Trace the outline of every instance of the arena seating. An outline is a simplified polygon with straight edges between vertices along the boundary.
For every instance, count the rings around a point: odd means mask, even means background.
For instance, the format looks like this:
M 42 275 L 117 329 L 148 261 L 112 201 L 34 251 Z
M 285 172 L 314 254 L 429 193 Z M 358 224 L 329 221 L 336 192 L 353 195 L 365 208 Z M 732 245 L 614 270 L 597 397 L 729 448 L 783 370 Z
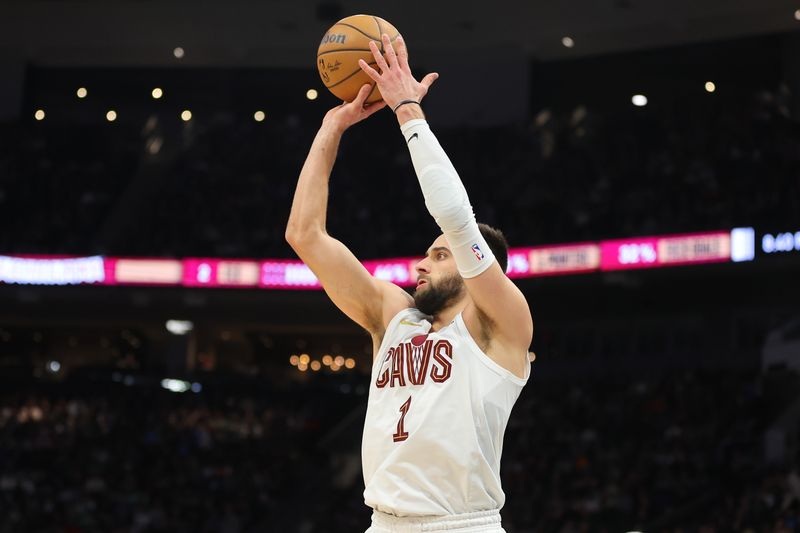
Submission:
M 800 212 L 800 189 L 796 178 L 800 165 L 800 130 L 779 105 L 762 94 L 750 94 L 746 104 L 720 96 L 712 106 L 699 99 L 625 110 L 584 106 L 563 110 L 545 110 L 517 125 L 480 129 L 435 129 L 469 190 L 478 218 L 503 228 L 512 244 L 518 246 L 643 235 L 723 229 L 739 225 L 779 226 Z M 297 175 L 319 121 L 319 116 L 284 114 L 262 123 L 228 114 L 200 115 L 181 131 L 157 130 L 164 147 L 157 167 L 148 166 L 145 150 L 156 133 L 141 133 L 142 124 L 85 123 L 72 127 L 62 122 L 6 125 L 0 156 L 4 170 L 0 179 L 0 221 L 6 229 L 0 236 L 0 252 L 233 257 L 292 257 L 282 237 Z M 332 179 L 329 230 L 364 258 L 414 255 L 425 249 L 437 230 L 427 214 L 403 143 L 388 114 L 347 132 Z M 153 182 L 124 210 L 127 220 L 110 222 L 111 213 L 130 199 L 133 182 L 149 179 Z M 436 128 L 436 114 L 428 118 Z

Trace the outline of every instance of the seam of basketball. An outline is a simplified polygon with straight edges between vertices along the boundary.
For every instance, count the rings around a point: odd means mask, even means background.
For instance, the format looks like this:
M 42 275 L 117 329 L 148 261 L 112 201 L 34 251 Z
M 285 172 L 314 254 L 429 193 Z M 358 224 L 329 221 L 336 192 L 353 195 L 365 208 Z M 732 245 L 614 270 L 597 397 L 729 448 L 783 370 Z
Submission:
M 377 82 L 373 82 L 372 87 L 369 94 L 368 93 L 367 100 L 366 99 L 365 103 L 373 103 L 377 102 L 377 100 L 374 102 L 369 102 L 369 98 L 375 90 L 377 86 Z
M 338 49 L 321 52 L 317 54 L 318 57 L 324 55 L 340 52 L 348 52 L 357 51 L 366 52 L 370 52 L 370 50 L 368 49 L 362 49 L 358 48 L 360 49 Z
M 337 86 L 338 85 L 349 79 L 359 72 L 363 72 L 363 70 L 359 68 L 358 69 L 354 71 L 350 74 L 345 77 L 334 84 L 332 85 L 326 86 L 326 88 L 330 89 Z M 371 66 L 376 64 L 377 63 L 373 61 L 373 62 L 367 64 Z
M 372 16 L 378 28 L 379 39 L 378 40 L 380 43 L 380 51 L 382 55 L 384 52 L 384 48 L 382 40 L 382 30 L 381 25 L 379 20 L 376 16 Z
M 357 31 L 363 35 L 367 37 L 372 40 L 380 41 L 381 37 L 376 38 L 368 34 L 359 28 L 348 23 L 344 23 L 340 22 L 336 24 L 335 23 L 334 27 L 340 25 L 345 26 Z M 379 32 L 380 30 L 380 24 L 379 26 Z

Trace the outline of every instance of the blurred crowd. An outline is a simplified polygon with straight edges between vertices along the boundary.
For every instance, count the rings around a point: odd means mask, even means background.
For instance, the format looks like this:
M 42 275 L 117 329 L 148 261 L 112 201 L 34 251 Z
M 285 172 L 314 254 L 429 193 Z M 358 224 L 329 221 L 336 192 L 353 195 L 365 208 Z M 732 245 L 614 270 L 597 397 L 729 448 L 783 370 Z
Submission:
M 1 394 L 0 407 L 0 532 L 203 532 L 243 533 L 260 531 L 351 532 L 367 529 L 370 514 L 363 504 L 358 448 L 364 397 L 308 382 L 289 393 L 202 392 L 181 394 L 120 384 L 103 386 L 81 384 L 31 387 Z M 797 456 L 779 464 L 766 464 L 762 450 L 763 432 L 773 416 L 763 402 L 764 379 L 748 372 L 677 372 L 651 380 L 621 375 L 616 379 L 538 380 L 535 374 L 514 410 L 506 436 L 502 473 L 508 501 L 502 513 L 508 533 L 549 533 L 642 531 L 671 533 L 788 532 L 800 529 L 800 480 Z
M 328 460 L 315 446 L 318 436 L 336 420 L 325 420 L 326 407 L 312 391 L 299 402 L 290 393 L 277 398 L 234 396 L 185 398 L 162 390 L 120 386 L 114 390 L 4 396 L 0 410 L 0 503 L 3 518 L 0 524 L 2 532 L 144 532 L 169 531 L 237 533 L 247 531 L 286 531 L 286 512 L 305 507 L 303 478 L 310 478 Z
M 730 228 L 741 224 L 776 228 L 796 219 L 800 205 L 800 126 L 775 94 L 765 93 L 680 100 L 644 107 L 605 108 L 579 105 L 571 109 L 544 109 L 517 124 L 487 128 L 446 128 L 437 126 L 435 110 L 428 119 L 465 182 L 478 218 L 502 228 L 515 246 Z M 5 127 L 0 152 L 0 252 L 183 256 L 292 257 L 283 237 L 296 179 L 322 116 L 279 114 L 260 124 L 220 112 L 191 121 L 175 131 L 159 126 L 158 116 L 142 124 L 85 124 L 78 129 L 46 122 Z M 439 231 L 426 211 L 405 146 L 389 113 L 380 114 L 346 133 L 331 182 L 328 230 L 365 258 L 419 254 Z
M 800 523 L 800 496 L 797 472 L 790 468 L 773 470 L 765 466 L 761 452 L 764 424 L 769 416 L 762 409 L 758 384 L 742 375 L 721 373 L 705 375 L 689 372 L 653 380 L 626 380 L 615 383 L 571 383 L 558 387 L 535 385 L 534 391 L 526 396 L 510 421 L 509 433 L 517 437 L 509 441 L 504 473 L 509 500 L 505 515 L 509 530 L 524 532 L 639 531 L 723 532 L 732 531 L 793 531 Z

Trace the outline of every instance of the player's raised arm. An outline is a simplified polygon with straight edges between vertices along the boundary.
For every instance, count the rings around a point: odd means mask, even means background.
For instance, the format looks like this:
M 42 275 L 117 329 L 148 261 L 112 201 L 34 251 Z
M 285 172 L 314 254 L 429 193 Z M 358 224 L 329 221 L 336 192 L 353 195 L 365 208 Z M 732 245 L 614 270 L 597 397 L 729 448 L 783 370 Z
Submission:
M 285 234 L 287 241 L 299 256 L 314 273 L 333 302 L 350 318 L 376 336 L 381 337 L 387 323 L 398 311 L 411 305 L 413 301 L 407 293 L 395 285 L 373 278 L 345 245 L 326 232 L 326 219 L 329 177 L 332 171 L 341 137 L 345 130 L 354 124 L 368 117 L 385 106 L 383 102 L 364 107 L 364 103 L 371 89 L 371 85 L 365 85 L 353 102 L 343 104 L 332 109 L 327 113 L 311 147 L 299 177 Z
M 419 102 L 433 80 L 430 74 L 417 83 L 410 71 L 405 45 L 401 37 L 396 38 L 395 48 L 385 34 L 382 41 L 387 58 L 381 56 L 373 42 L 371 46 L 380 73 L 362 61 L 360 65 L 377 84 L 387 104 L 395 111 L 411 155 L 413 164 L 429 211 L 443 232 L 472 302 L 464 310 L 464 319 L 472 332 L 491 331 L 491 338 L 502 345 L 502 349 L 496 350 L 497 362 L 513 372 L 521 374 L 528 363 L 527 355 L 533 332 L 533 324 L 530 310 L 522 293 L 504 273 L 479 229 L 466 191 L 455 169 L 425 120 Z

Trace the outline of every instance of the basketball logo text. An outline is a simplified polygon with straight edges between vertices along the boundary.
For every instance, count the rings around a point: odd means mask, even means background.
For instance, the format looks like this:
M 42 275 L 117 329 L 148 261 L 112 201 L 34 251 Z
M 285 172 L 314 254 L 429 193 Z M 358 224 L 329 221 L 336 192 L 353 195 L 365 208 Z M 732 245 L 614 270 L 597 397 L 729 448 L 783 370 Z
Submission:
M 340 44 L 344 44 L 346 39 L 346 35 L 342 34 L 325 34 L 322 39 L 320 44 L 335 43 Z
M 377 388 L 392 387 L 402 387 L 416 385 L 424 385 L 429 376 L 435 383 L 443 383 L 450 378 L 452 371 L 453 349 L 449 341 L 427 339 L 427 335 L 419 335 L 388 350 L 382 364 L 380 373 L 376 382 Z

